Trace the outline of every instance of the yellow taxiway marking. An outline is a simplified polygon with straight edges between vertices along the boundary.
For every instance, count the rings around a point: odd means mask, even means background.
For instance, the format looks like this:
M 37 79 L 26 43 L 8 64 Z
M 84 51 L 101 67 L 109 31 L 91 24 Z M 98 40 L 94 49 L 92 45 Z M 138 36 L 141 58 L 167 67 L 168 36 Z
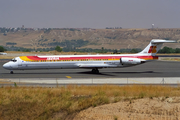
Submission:
M 68 78 L 73 78 L 70 76 L 65 76 Z

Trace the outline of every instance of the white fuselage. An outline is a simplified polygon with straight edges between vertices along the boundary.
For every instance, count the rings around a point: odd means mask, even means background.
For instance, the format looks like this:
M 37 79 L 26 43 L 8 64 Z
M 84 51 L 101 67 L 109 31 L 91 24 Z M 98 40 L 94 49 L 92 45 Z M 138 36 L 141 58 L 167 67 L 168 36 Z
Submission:
M 143 61 L 146 61 L 143 59 L 139 59 L 143 56 L 141 55 L 128 54 L 126 55 L 75 55 L 67 56 L 69 55 L 57 56 L 38 56 L 38 58 L 45 58 L 45 60 L 22 60 L 21 57 L 17 57 L 7 63 L 3 65 L 4 68 L 10 70 L 22 70 L 39 69 L 65 69 L 84 68 L 90 68 L 88 69 L 97 68 L 109 68 L 122 67 L 136 65 L 141 63 L 136 63 L 136 59 Z M 133 59 L 135 63 L 134 64 L 132 60 L 130 64 L 122 64 L 120 61 L 121 57 L 125 58 L 129 58 Z

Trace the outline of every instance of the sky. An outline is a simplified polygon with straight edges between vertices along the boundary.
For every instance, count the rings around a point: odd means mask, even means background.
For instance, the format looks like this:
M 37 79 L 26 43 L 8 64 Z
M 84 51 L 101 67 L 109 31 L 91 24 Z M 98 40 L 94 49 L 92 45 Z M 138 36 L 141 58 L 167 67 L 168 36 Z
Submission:
M 20 27 L 23 25 L 27 28 L 93 28 L 100 29 L 108 27 L 136 28 L 151 28 L 153 23 L 155 28 L 180 28 L 180 0 L 0 0 L 0 27 Z

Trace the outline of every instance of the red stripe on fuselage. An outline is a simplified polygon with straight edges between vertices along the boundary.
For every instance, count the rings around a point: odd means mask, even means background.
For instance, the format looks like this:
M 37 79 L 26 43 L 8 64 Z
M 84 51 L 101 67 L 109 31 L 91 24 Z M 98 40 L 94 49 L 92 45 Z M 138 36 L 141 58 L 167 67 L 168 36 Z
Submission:
M 136 58 L 149 60 L 158 59 L 158 57 L 156 56 L 96 56 L 98 57 L 94 56 L 80 57 L 63 57 L 59 56 L 45 57 L 44 58 L 36 56 L 28 56 L 26 57 L 32 60 L 73 60 L 88 59 L 93 59 L 91 60 L 96 59 L 120 59 L 121 57 L 132 58 Z M 51 59 L 48 58 L 53 58 Z M 56 59 L 53 59 L 54 58 Z

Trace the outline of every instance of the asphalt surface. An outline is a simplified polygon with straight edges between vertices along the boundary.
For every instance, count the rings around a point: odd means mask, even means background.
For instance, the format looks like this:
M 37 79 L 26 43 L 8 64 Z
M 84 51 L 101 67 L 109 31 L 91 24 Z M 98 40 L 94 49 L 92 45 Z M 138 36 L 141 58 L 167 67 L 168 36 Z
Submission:
M 60 69 L 40 70 L 24 70 L 26 71 L 18 70 L 14 71 L 14 74 L 10 74 L 10 72 L 9 70 L 5 70 L 2 66 L 8 60 L 0 60 L 0 77 L 1 79 L 6 78 L 122 78 L 135 77 L 139 78 L 144 77 L 180 77 L 180 62 L 168 61 L 155 61 L 149 62 L 139 65 L 131 67 L 121 68 L 111 68 L 99 69 L 100 74 L 95 74 L 91 73 L 91 69 Z

